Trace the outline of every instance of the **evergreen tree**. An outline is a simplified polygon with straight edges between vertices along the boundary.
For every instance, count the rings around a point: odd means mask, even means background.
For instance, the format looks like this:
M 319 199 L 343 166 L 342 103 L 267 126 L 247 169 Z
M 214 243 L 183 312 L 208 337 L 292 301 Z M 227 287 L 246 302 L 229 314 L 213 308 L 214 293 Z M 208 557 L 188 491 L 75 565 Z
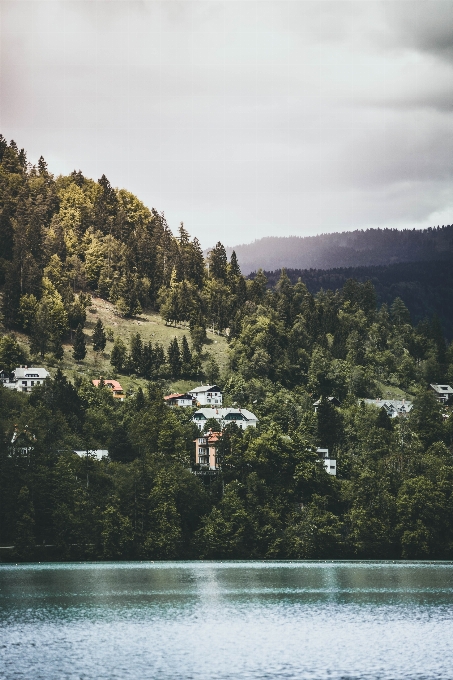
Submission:
M 138 411 L 142 410 L 145 406 L 145 399 L 143 391 L 141 387 L 139 387 L 135 399 L 135 407 L 137 411 Z
M 126 347 L 124 343 L 120 337 L 116 337 L 114 343 L 111 354 L 110 361 L 111 365 L 119 372 L 123 370 L 126 360 L 127 351 Z
M 190 245 L 189 258 L 187 265 L 187 270 L 186 275 L 188 280 L 195 285 L 198 289 L 202 288 L 205 277 L 205 263 L 202 249 L 199 240 L 195 237 Z
M 201 353 L 203 344 L 207 341 L 206 328 L 206 322 L 200 312 L 195 318 L 195 316 L 191 317 L 189 325 L 190 334 L 193 347 L 196 353 Z
M 143 377 L 149 380 L 152 376 L 155 368 L 155 354 L 152 343 L 148 342 L 143 344 L 142 355 L 142 360 L 141 364 L 142 368 L 142 373 Z
M 5 370 L 9 372 L 26 361 L 26 353 L 22 346 L 17 341 L 14 335 L 5 335 L 4 337 L 0 336 L 0 370 Z
M 14 551 L 16 558 L 32 560 L 36 542 L 34 533 L 35 521 L 35 514 L 33 502 L 29 490 L 27 486 L 23 486 L 18 494 L 16 510 L 17 515 Z
M 214 356 L 210 354 L 206 363 L 204 371 L 206 376 L 207 382 L 212 385 L 218 383 L 220 376 L 220 368 Z
M 142 340 L 140 333 L 132 334 L 130 341 L 129 366 L 131 370 L 140 375 L 142 371 L 143 349 L 143 345 Z
M 324 397 L 322 397 L 317 408 L 317 437 L 319 446 L 329 449 L 329 454 L 332 455 L 335 444 L 339 443 L 341 431 L 340 419 L 335 407 L 331 404 L 329 400 Z
M 170 369 L 171 374 L 174 378 L 178 378 L 181 373 L 181 356 L 179 347 L 176 336 L 170 343 L 167 352 L 167 358 Z
M 241 276 L 241 272 L 235 251 L 233 250 L 230 260 L 230 274 L 233 276 L 237 277 Z
M 392 304 L 390 310 L 391 317 L 393 321 L 397 326 L 401 326 L 406 324 L 410 324 L 411 320 L 409 311 L 401 298 L 397 297 Z
M 213 249 L 208 253 L 209 271 L 210 277 L 226 282 L 227 278 L 227 266 L 228 262 L 225 249 L 220 240 Z
M 105 348 L 106 344 L 106 336 L 103 324 L 99 317 L 94 328 L 92 337 L 93 349 L 96 352 L 103 352 Z
M 249 299 L 257 304 L 260 304 L 264 299 L 266 292 L 267 282 L 268 282 L 266 277 L 264 274 L 262 269 L 259 269 L 257 273 L 253 279 L 250 283 L 249 290 Z
M 78 362 L 84 359 L 86 355 L 86 342 L 84 333 L 81 324 L 79 324 L 76 331 L 74 340 L 73 349 L 73 355 L 74 359 Z
M 127 431 L 123 425 L 117 425 L 114 429 L 109 444 L 109 457 L 111 460 L 125 463 L 132 461 L 135 457 L 135 453 L 129 436 Z
M 189 377 L 191 373 L 192 367 L 192 354 L 189 347 L 186 336 L 183 335 L 181 343 L 181 364 L 182 362 L 181 370 L 183 375 Z

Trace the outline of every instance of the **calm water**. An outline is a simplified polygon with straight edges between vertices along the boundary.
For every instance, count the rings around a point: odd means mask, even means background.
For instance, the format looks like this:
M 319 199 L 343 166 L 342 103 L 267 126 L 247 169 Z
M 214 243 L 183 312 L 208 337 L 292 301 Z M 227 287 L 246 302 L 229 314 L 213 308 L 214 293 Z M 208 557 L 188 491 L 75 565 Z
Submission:
M 137 563 L 0 565 L 0 678 L 35 680 L 141 679 L 216 680 L 265 679 L 378 680 L 453 678 L 453 564 L 232 562 L 228 563 L 193 562 L 189 563 Z

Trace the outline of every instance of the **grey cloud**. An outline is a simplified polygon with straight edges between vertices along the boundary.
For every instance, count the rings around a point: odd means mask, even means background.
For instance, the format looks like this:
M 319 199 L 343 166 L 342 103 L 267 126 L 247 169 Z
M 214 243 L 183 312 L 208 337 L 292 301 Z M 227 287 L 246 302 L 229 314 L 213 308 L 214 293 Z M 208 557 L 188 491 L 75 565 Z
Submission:
M 208 246 L 220 238 L 231 244 L 269 234 L 301 234 L 373 226 L 429 226 L 434 216 L 452 212 L 451 183 L 453 72 L 446 55 L 446 27 L 452 3 L 382 2 L 182 2 L 2 2 L 0 100 L 1 132 L 27 148 L 33 161 L 42 153 L 58 173 L 78 168 L 97 179 L 104 171 L 114 185 L 127 187 L 150 205 L 164 210 L 173 228 L 181 221 Z
M 449 0 L 409 0 L 409 2 L 403 1 L 384 3 L 383 7 L 390 30 L 394 30 L 395 40 L 399 45 L 435 54 L 439 57 L 451 61 L 453 57 L 452 30 L 453 22 L 453 2 Z

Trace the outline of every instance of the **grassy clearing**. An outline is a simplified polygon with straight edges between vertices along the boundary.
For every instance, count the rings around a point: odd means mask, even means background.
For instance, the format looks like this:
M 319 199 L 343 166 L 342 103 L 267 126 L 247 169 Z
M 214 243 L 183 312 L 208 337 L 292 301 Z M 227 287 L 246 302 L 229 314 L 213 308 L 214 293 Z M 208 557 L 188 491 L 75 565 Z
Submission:
M 407 399 L 411 400 L 415 396 L 409 392 L 402 389 L 396 386 L 386 384 L 381 382 L 377 382 L 377 385 L 380 390 L 382 394 L 382 398 L 385 399 L 400 400 Z
M 161 343 L 165 350 L 176 335 L 179 343 L 185 334 L 190 344 L 190 336 L 188 327 L 167 326 L 159 314 L 152 312 L 144 312 L 138 317 L 127 319 L 118 316 L 112 304 L 100 298 L 93 297 L 92 307 L 87 312 L 87 319 L 84 330 L 87 340 L 87 356 L 80 364 L 73 359 L 71 341 L 64 344 L 64 359 L 58 363 L 48 354 L 44 360 L 36 359 L 33 364 L 45 366 L 53 374 L 58 365 L 71 380 L 77 374 L 93 380 L 102 376 L 106 379 L 118 379 L 125 390 L 136 391 L 139 385 L 143 387 L 147 384 L 144 379 L 131 375 L 117 375 L 110 363 L 110 353 L 114 343 L 108 340 L 104 353 L 100 356 L 92 350 L 91 338 L 96 320 L 100 318 L 106 330 L 111 328 L 115 337 L 119 336 L 128 347 L 131 336 L 139 332 L 144 342 Z M 203 363 L 207 360 L 209 354 L 214 355 L 222 371 L 228 364 L 228 346 L 225 338 L 208 331 L 208 343 L 204 346 Z M 195 385 L 197 381 L 178 380 L 168 384 L 168 390 L 184 392 Z M 29 338 L 25 335 L 16 331 L 17 340 L 29 349 Z M 5 328 L 0 324 L 0 333 L 6 333 Z

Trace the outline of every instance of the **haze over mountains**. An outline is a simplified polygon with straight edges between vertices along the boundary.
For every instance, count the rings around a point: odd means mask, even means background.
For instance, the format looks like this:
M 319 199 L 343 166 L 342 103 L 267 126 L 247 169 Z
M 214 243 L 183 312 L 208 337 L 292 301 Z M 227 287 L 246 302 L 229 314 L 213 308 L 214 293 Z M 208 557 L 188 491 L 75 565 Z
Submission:
M 333 233 L 307 237 L 266 237 L 250 243 L 226 248 L 228 256 L 235 250 L 243 274 L 247 275 L 261 268 L 267 271 L 278 270 L 282 268 L 301 269 L 324 269 L 386 265 L 404 262 L 447 260 L 453 258 L 453 225 L 443 225 L 421 230 L 372 229 L 338 233 Z

